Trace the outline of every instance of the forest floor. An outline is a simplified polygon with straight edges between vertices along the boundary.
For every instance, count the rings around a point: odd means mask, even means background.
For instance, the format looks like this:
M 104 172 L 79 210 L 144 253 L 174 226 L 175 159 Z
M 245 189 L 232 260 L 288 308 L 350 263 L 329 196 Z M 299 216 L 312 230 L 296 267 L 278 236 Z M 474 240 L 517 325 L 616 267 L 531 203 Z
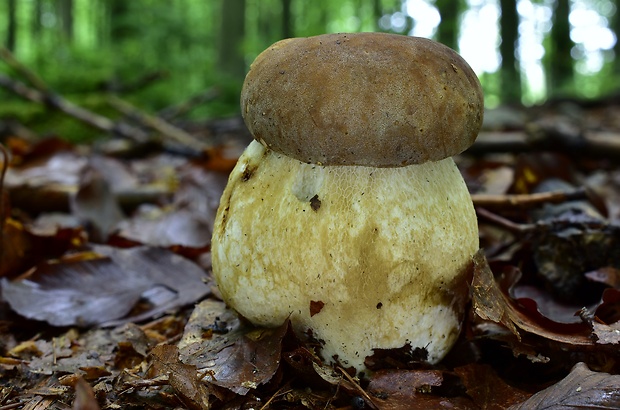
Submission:
M 474 146 L 456 159 L 472 195 L 479 221 L 481 251 L 472 260 L 471 301 L 459 340 L 445 359 L 433 367 L 400 350 L 388 351 L 372 364 L 373 374 L 361 380 L 345 368 L 324 364 L 310 344 L 296 338 L 287 322 L 275 329 L 254 329 L 223 304 L 210 273 L 210 238 L 217 206 L 228 175 L 250 138 L 239 117 L 178 127 L 184 132 L 169 144 L 167 139 L 133 144 L 113 137 L 88 146 L 74 145 L 57 138 L 25 138 L 12 135 L 0 136 L 11 158 L 1 161 L 9 166 L 0 183 L 2 202 L 0 209 L 0 409 L 138 409 L 409 409 L 454 408 L 463 409 L 620 408 L 620 100 L 586 102 L 563 100 L 532 108 L 505 107 L 487 112 L 483 130 Z M 200 155 L 187 148 L 187 134 L 202 142 Z

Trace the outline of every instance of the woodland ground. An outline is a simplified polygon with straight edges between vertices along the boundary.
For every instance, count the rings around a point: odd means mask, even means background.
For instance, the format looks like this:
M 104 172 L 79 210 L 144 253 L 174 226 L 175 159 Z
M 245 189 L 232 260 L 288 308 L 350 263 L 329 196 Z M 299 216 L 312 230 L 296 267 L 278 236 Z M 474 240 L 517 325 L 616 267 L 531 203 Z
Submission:
M 225 307 L 211 278 L 209 246 L 215 211 L 228 174 L 250 137 L 238 117 L 191 125 L 138 116 L 125 118 L 136 134 L 100 140 L 88 146 L 70 144 L 59 138 L 29 138 L 12 132 L 0 137 L 11 159 L 3 181 L 0 220 L 0 274 L 2 278 L 0 321 L 0 409 L 188 408 L 193 409 L 389 409 L 620 408 L 620 162 L 620 101 L 613 98 L 594 102 L 563 100 L 532 108 L 504 107 L 487 113 L 483 131 L 474 146 L 456 159 L 470 189 L 479 219 L 481 251 L 472 260 L 472 300 L 460 339 L 446 359 L 434 366 L 425 365 L 403 350 L 381 352 L 372 359 L 373 376 L 358 381 L 346 369 L 324 365 L 309 344 L 296 339 L 286 323 L 275 329 L 254 329 Z

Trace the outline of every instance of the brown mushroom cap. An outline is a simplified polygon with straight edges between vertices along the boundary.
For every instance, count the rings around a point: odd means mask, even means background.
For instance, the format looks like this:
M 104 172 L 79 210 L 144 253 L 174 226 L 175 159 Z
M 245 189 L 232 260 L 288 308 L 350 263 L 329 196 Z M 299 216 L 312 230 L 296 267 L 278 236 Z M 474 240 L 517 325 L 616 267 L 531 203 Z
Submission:
M 279 41 L 260 54 L 253 63 L 246 77 L 241 96 L 242 113 L 246 124 L 256 139 L 267 147 L 303 162 L 327 165 L 356 165 L 382 167 L 402 166 L 438 160 L 460 153 L 473 143 L 482 124 L 483 112 L 483 95 L 478 78 L 466 62 L 454 51 L 439 43 L 423 38 L 381 33 L 359 33 L 355 34 L 329 34 L 306 38 L 296 38 Z

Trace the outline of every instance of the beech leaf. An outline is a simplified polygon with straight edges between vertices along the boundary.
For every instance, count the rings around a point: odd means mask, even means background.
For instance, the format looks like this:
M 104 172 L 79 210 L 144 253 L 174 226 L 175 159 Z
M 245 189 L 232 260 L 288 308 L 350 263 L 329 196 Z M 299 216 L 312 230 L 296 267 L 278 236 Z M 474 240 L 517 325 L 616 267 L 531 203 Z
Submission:
M 565 378 L 548 388 L 538 392 L 522 403 L 508 408 L 512 410 L 546 409 L 550 410 L 561 409 L 616 409 L 620 407 L 620 375 L 611 375 L 607 373 L 591 371 L 584 363 L 577 363 Z
M 95 259 L 62 262 L 41 265 L 28 278 L 12 281 L 2 280 L 2 298 L 8 302 L 13 310 L 28 318 L 46 321 L 55 326 L 116 325 L 130 321 L 144 320 L 174 308 L 192 303 L 209 293 L 209 287 L 202 281 L 207 277 L 202 269 L 189 260 L 164 249 L 148 247 L 139 247 L 128 249 L 119 249 L 106 246 L 93 246 L 94 251 L 103 257 Z M 140 315 L 125 317 L 140 299 L 147 299 L 152 306 Z
M 522 330 L 551 340 L 576 346 L 590 346 L 594 345 L 591 335 L 591 328 L 585 323 L 562 323 L 551 320 L 540 313 L 536 301 L 529 298 L 512 298 L 509 294 L 509 288 L 518 281 L 518 276 L 511 277 L 510 274 L 515 275 L 519 273 L 515 271 L 503 274 L 496 280 L 483 253 L 479 251 L 474 257 L 474 275 L 472 283 L 473 312 L 481 319 L 497 323 L 507 328 L 520 340 Z
M 184 336 L 179 345 L 182 361 L 196 366 L 199 371 L 204 374 L 204 380 L 216 385 L 226 388 L 238 394 L 245 395 L 251 390 L 270 381 L 280 366 L 283 339 L 290 330 L 288 321 L 273 329 L 256 328 L 243 324 L 234 312 L 226 308 L 224 303 L 208 300 L 197 305 L 187 325 Z

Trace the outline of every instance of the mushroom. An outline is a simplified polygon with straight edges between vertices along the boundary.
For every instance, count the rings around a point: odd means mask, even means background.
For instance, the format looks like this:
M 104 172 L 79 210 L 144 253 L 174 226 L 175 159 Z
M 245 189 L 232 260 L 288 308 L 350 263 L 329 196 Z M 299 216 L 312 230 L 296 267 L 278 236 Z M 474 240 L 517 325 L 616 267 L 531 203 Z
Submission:
M 436 363 L 446 355 L 458 336 L 467 299 L 471 260 L 479 246 L 477 221 L 470 195 L 452 156 L 464 151 L 475 140 L 483 119 L 483 97 L 479 81 L 467 63 L 452 49 L 427 39 L 381 33 L 326 34 L 279 41 L 260 54 L 250 67 L 241 94 L 242 115 L 255 140 L 250 143 L 232 172 L 218 208 L 212 243 L 213 272 L 224 301 L 252 323 L 267 327 L 279 325 L 289 318 L 297 335 L 310 335 L 321 343 L 320 355 L 326 360 L 366 372 L 365 360 L 377 349 L 405 348 L 422 352 L 429 363 Z

